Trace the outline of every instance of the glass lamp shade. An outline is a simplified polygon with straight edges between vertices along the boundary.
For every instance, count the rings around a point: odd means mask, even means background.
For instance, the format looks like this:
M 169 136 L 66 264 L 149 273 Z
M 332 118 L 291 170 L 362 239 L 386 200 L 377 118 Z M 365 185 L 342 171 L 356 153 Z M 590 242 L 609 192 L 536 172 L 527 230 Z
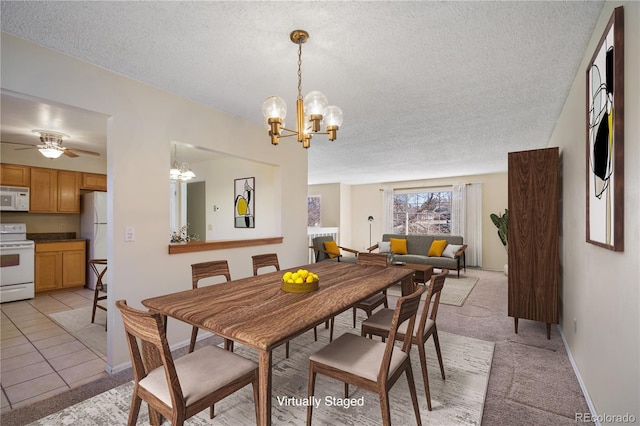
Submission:
M 304 109 L 305 115 L 325 115 L 328 105 L 328 101 L 326 97 L 322 92 L 318 91 L 312 91 L 307 94 L 304 98 Z
M 63 150 L 50 147 L 46 147 L 48 148 L 39 148 L 40 153 L 47 158 L 54 159 L 59 157 L 63 154 Z
M 286 117 L 287 109 L 285 101 L 281 98 L 277 96 L 271 96 L 266 99 L 263 104 L 262 109 L 263 115 L 268 121 L 268 118 L 279 118 L 283 120 Z
M 341 109 L 336 106 L 332 105 L 327 108 L 326 116 L 325 114 L 324 118 L 324 122 L 326 126 L 341 126 L 343 122 L 343 113 Z
M 188 169 L 182 173 L 181 179 L 185 180 L 189 180 L 195 177 L 195 173 L 190 169 Z

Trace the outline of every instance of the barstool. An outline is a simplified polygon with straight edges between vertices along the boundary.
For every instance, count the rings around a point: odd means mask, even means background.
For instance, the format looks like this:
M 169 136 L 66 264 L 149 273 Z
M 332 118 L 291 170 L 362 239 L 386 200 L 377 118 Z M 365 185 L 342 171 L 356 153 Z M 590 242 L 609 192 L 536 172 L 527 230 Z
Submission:
M 107 259 L 92 259 L 88 261 L 91 268 L 96 276 L 96 283 L 94 291 L 94 295 L 92 313 L 91 323 L 94 323 L 95 320 L 96 308 L 100 308 L 106 312 L 108 307 L 98 304 L 98 301 L 105 300 L 107 299 L 107 284 L 103 284 L 102 279 L 106 272 L 107 268 Z M 97 265 L 104 265 L 104 267 L 101 271 Z M 106 294 L 102 296 L 98 294 L 102 292 Z M 107 329 L 107 325 L 105 323 L 105 330 Z

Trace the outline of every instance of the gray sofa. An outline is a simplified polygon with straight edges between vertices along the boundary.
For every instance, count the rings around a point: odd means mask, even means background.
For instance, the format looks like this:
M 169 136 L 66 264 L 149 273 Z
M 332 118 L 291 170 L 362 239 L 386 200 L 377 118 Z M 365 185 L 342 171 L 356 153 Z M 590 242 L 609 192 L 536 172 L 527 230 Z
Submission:
M 400 254 L 392 253 L 392 258 L 394 262 L 401 262 L 423 264 L 431 265 L 437 268 L 453 270 L 457 271 L 459 277 L 461 268 L 466 272 L 465 250 L 467 246 L 463 242 L 462 236 L 440 235 L 415 235 L 393 234 L 383 234 L 382 241 L 389 242 L 391 238 L 407 240 L 407 250 L 408 254 Z M 446 240 L 448 245 L 451 244 L 455 251 L 449 250 L 450 253 L 444 252 L 442 257 L 428 257 L 429 249 L 433 240 Z M 379 249 L 378 244 L 369 248 L 369 252 Z M 452 257 L 448 257 L 444 254 L 450 254 Z

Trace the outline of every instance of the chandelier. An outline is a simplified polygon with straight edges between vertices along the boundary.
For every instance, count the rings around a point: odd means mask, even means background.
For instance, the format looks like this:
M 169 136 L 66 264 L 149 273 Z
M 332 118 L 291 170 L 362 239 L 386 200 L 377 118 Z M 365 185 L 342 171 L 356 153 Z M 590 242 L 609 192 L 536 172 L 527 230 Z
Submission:
M 174 145 L 174 160 L 171 165 L 170 174 L 170 180 L 179 180 L 186 181 L 191 179 L 196 176 L 192 170 L 187 162 L 177 162 L 177 147 L 178 146 Z
M 298 92 L 296 104 L 296 126 L 295 130 L 285 127 L 284 119 L 286 115 L 287 109 L 285 101 L 277 96 L 272 96 L 266 99 L 262 107 L 262 111 L 269 128 L 269 133 L 272 145 L 278 145 L 280 138 L 296 136 L 298 141 L 302 143 L 303 148 L 309 148 L 312 134 L 327 134 L 330 141 L 335 141 L 337 132 L 343 121 L 343 112 L 338 106 L 328 105 L 328 100 L 322 92 L 312 91 L 303 98 L 301 93 L 302 79 L 301 67 L 302 63 L 302 44 L 308 40 L 309 34 L 303 30 L 294 30 L 290 35 L 291 41 L 298 45 Z M 325 131 L 320 132 L 323 122 L 325 126 Z

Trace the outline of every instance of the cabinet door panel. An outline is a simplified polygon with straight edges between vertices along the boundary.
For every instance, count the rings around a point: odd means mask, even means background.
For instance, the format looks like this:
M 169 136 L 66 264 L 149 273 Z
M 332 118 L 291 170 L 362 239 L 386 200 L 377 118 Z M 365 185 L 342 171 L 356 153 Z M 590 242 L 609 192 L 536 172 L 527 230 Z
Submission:
M 30 183 L 30 167 L 26 166 L 9 164 L 0 164 L 0 185 L 6 186 L 29 187 Z
M 61 213 L 79 213 L 79 180 L 80 174 L 77 172 L 59 170 L 57 178 L 57 211 Z
M 30 194 L 30 212 L 50 213 L 57 211 L 57 175 L 56 170 L 52 169 L 36 168 L 31 168 L 30 179 L 31 177 Z
M 60 285 L 59 281 L 60 271 L 60 257 L 59 252 L 46 252 L 44 253 L 37 253 L 35 256 L 35 291 L 37 292 L 57 289 Z
M 85 281 L 85 250 L 76 250 L 74 251 L 68 251 L 62 252 L 62 287 L 75 287 L 84 285 Z

